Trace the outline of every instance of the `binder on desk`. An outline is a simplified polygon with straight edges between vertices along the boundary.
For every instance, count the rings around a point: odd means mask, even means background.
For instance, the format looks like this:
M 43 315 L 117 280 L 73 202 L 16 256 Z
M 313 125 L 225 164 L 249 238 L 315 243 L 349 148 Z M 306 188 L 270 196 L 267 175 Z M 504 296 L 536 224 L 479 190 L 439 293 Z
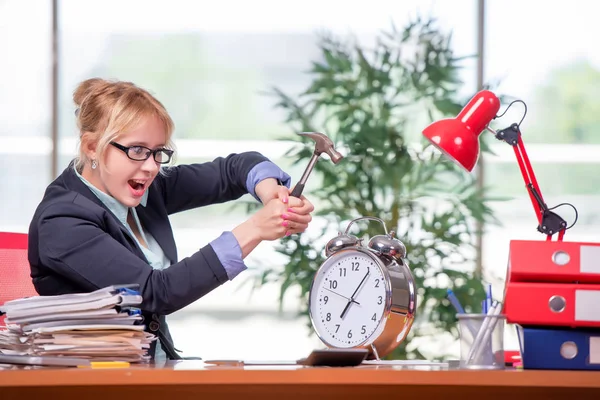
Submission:
M 525 326 L 517 326 L 521 348 L 521 356 L 524 369 L 550 369 L 573 370 L 600 370 L 600 330 L 534 328 Z
M 510 242 L 508 273 L 506 281 L 517 282 L 534 282 L 593 283 L 600 284 L 600 244 L 595 243 L 553 241 L 536 241 L 514 240 Z
M 508 323 L 525 325 L 579 327 L 600 327 L 600 285 L 575 284 L 536 283 L 514 282 L 507 282 L 505 295 L 504 312 Z

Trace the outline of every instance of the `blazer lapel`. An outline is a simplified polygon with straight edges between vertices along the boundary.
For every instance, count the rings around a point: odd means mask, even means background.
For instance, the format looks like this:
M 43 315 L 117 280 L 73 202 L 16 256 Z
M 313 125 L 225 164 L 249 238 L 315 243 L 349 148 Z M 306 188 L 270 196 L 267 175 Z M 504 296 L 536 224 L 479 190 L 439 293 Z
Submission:
M 142 225 L 156 240 L 169 260 L 173 263 L 177 262 L 177 251 L 168 217 L 163 217 L 149 204 L 148 207 L 140 206 L 136 207 L 136 211 Z M 66 186 L 84 196 L 107 211 L 118 223 L 122 232 L 130 238 L 136 249 L 139 257 L 146 260 L 142 250 L 138 246 L 136 241 L 126 228 L 119 222 L 117 218 L 91 190 L 78 178 L 73 169 L 73 162 L 67 168 L 67 172 L 64 176 Z M 148 199 L 148 203 L 152 200 Z
M 67 168 L 67 172 L 64 176 L 66 186 L 70 189 L 77 192 L 101 207 L 109 213 L 116 222 L 123 234 L 130 238 L 130 241 L 137 251 L 137 256 L 146 261 L 146 259 L 141 248 L 137 244 L 136 240 L 133 236 L 108 207 L 87 187 L 85 183 L 78 178 L 73 169 L 73 162 L 71 162 Z
M 77 192 L 93 202 L 98 205 L 110 212 L 110 211 L 94 193 L 87 187 L 85 183 L 80 180 L 75 173 L 73 163 L 71 163 L 67 168 L 67 172 L 64 176 L 65 185 L 71 190 Z
M 154 238 L 160 246 L 167 257 L 172 263 L 177 262 L 177 251 L 175 242 L 172 233 L 171 235 L 172 230 L 168 219 L 160 216 L 152 206 L 145 207 L 140 205 L 135 208 L 142 225 Z

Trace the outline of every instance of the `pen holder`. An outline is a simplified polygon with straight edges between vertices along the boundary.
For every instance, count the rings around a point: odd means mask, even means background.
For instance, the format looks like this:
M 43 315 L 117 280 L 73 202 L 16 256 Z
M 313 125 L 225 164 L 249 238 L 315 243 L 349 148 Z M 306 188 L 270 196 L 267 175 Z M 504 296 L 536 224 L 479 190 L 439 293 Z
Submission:
M 504 348 L 504 337 L 505 315 L 469 314 L 458 314 L 460 337 L 460 368 L 467 369 L 505 369 Z

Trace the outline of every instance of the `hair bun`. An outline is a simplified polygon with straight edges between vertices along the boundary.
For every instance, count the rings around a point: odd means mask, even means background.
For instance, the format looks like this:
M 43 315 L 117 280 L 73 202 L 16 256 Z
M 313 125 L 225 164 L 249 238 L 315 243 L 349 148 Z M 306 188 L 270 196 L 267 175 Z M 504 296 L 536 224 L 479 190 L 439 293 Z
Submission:
M 81 82 L 74 92 L 73 97 L 74 102 L 77 107 L 76 114 L 83 103 L 89 96 L 96 94 L 107 88 L 111 83 L 103 79 L 99 78 L 92 78 Z

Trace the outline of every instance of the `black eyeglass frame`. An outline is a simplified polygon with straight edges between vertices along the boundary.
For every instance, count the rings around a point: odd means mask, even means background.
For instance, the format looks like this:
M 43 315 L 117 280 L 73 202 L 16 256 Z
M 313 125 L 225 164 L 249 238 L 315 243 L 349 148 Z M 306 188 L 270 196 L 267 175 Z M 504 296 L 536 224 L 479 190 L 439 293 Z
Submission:
M 152 155 L 155 162 L 162 164 L 168 164 L 171 160 L 174 153 L 174 150 L 164 148 L 152 149 L 140 145 L 128 146 L 124 146 L 116 142 L 112 141 L 108 143 L 125 153 L 129 159 L 136 161 L 146 161 Z M 143 158 L 133 158 L 128 152 L 133 148 L 139 148 L 147 150 Z M 162 152 L 168 156 L 167 161 L 157 161 L 157 155 Z

